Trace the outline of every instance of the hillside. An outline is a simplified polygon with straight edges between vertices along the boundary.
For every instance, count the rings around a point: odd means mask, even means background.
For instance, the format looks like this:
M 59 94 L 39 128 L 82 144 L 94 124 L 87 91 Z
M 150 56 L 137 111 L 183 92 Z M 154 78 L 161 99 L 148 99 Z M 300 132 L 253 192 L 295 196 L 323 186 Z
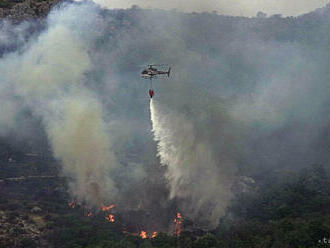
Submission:
M 225 16 L 214 13 L 183 13 L 176 11 L 142 9 L 136 6 L 129 9 L 102 9 L 91 2 L 71 2 L 61 5 L 46 18 L 48 11 L 58 1 L 3 1 L 0 37 L 0 200 L 0 247 L 119 248 L 155 247 L 160 248 L 209 248 L 267 247 L 272 248 L 323 247 L 330 235 L 330 195 L 329 174 L 330 148 L 329 83 L 330 5 L 298 17 L 263 16 L 253 18 Z M 172 68 L 170 76 L 151 81 L 140 78 L 141 69 L 150 63 L 165 64 Z M 152 101 L 147 94 L 150 88 L 156 92 Z
M 46 17 L 50 10 L 53 6 L 62 0 L 0 0 L 0 18 L 6 18 L 11 19 L 15 21 L 28 20 L 28 19 Z

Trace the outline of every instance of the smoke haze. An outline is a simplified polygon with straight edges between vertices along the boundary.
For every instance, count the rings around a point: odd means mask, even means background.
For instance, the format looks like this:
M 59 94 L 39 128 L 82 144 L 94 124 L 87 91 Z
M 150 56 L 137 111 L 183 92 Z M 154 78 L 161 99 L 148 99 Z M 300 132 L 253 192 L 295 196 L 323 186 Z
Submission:
M 27 45 L 23 52 L 10 54 L 1 61 L 9 70 L 4 74 L 8 82 L 8 87 L 15 83 L 15 90 L 18 96 L 22 97 L 27 107 L 31 109 L 36 116 L 42 119 L 47 134 L 55 156 L 63 163 L 63 172 L 73 180 L 70 189 L 74 197 L 93 206 L 99 206 L 106 199 L 113 197 L 114 186 L 109 176 L 111 167 L 116 163 L 110 148 L 110 141 L 106 133 L 102 107 L 97 98 L 84 87 L 84 75 L 91 66 L 86 41 L 79 37 L 79 28 L 72 31 L 70 26 L 76 19 L 71 15 L 75 9 L 65 6 L 66 11 L 54 12 L 49 18 L 48 29 L 37 38 Z M 16 112 L 11 111 L 11 116 Z

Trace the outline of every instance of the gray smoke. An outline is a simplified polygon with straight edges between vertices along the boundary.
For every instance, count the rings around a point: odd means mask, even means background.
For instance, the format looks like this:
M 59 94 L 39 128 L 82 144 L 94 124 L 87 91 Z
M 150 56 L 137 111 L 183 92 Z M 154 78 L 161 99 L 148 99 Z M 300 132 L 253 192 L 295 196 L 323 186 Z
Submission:
M 10 88 L 14 87 L 14 94 L 23 99 L 26 106 L 32 110 L 34 114 L 42 119 L 47 134 L 55 156 L 63 165 L 63 172 L 72 179 L 70 190 L 74 198 L 93 206 L 98 206 L 105 201 L 114 198 L 115 190 L 111 177 L 111 169 L 117 163 L 114 155 L 111 151 L 111 143 L 106 130 L 106 124 L 103 119 L 103 108 L 97 97 L 84 86 L 85 74 L 91 67 L 91 63 L 88 52 L 88 33 L 82 31 L 89 22 L 94 22 L 93 14 L 88 13 L 94 7 L 85 5 L 79 9 L 65 5 L 60 9 L 53 12 L 49 17 L 47 30 L 41 33 L 37 39 L 28 44 L 22 53 L 18 52 L 9 54 L 1 60 L 2 68 L 8 68 L 2 71 L 2 75 L 6 83 L 4 87 Z M 77 17 L 87 13 L 91 19 L 80 25 L 76 25 Z M 15 110 L 5 108 L 10 113 L 9 117 L 15 114 Z
M 162 165 L 167 166 L 166 176 L 169 182 L 170 192 L 170 198 L 178 197 L 180 209 L 199 226 L 205 228 L 216 227 L 219 219 L 224 213 L 230 198 L 230 190 L 232 183 L 231 162 L 224 159 L 225 155 L 215 154 L 213 148 L 212 141 L 202 134 L 203 130 L 199 130 L 195 122 L 186 118 L 183 114 L 178 113 L 175 111 L 167 110 L 159 103 L 151 100 L 150 104 L 151 118 L 153 126 L 154 139 L 158 144 L 158 154 Z M 221 161 L 218 160 L 222 157 Z

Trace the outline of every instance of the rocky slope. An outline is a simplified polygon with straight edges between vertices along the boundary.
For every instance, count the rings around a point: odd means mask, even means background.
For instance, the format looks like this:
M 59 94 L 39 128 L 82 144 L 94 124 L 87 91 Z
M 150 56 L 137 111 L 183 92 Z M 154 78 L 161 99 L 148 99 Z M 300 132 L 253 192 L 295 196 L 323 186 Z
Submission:
M 0 0 L 0 18 L 7 18 L 12 20 L 15 22 L 19 22 L 23 20 L 30 19 L 41 18 L 46 16 L 51 8 L 55 5 L 62 0 Z

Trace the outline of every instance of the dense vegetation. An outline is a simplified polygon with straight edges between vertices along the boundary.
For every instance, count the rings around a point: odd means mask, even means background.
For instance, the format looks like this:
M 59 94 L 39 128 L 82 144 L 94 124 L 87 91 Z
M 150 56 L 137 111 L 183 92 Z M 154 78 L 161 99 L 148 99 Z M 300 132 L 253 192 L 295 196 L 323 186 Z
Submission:
M 282 174 L 275 185 L 269 185 L 265 182 L 259 185 L 255 191 L 239 195 L 231 206 L 227 216 L 223 218 L 218 228 L 211 232 L 197 236 L 190 232 L 183 232 L 180 237 L 170 236 L 166 234 L 160 234 L 155 239 L 143 240 L 137 237 L 120 235 L 120 226 L 109 227 L 106 223 L 102 225 L 102 218 L 98 225 L 95 219 L 81 220 L 76 216 L 69 216 L 54 224 L 61 229 L 56 237 L 57 245 L 66 244 L 64 247 L 160 247 L 204 248 L 211 247 L 245 248 L 266 247 L 282 248 L 297 247 L 325 247 L 324 238 L 328 240 L 330 236 L 330 209 L 330 194 L 329 179 L 323 167 L 318 165 L 313 165 L 294 175 L 289 176 Z
M 9 222 L 14 226 L 9 233 L 9 238 L 0 241 L 0 247 L 31 247 L 98 248 L 105 248 L 116 247 L 120 248 L 149 247 L 167 248 L 171 247 L 194 248 L 221 247 L 228 248 L 251 247 L 272 247 L 276 248 L 303 247 L 309 248 L 318 247 L 326 247 L 324 243 L 330 236 L 330 195 L 329 178 L 323 166 L 319 165 L 312 165 L 297 173 L 285 171 L 262 175 L 251 188 L 243 193 L 237 194 L 228 210 L 227 215 L 223 217 L 217 229 L 207 233 L 201 231 L 197 232 L 185 231 L 178 237 L 163 233 L 158 234 L 157 238 L 142 239 L 137 234 L 129 233 L 123 233 L 126 224 L 120 221 L 120 214 L 116 223 L 110 223 L 104 220 L 104 213 L 101 212 L 92 217 L 84 216 L 82 207 L 72 209 L 67 206 L 69 198 L 66 192 L 65 184 L 61 178 L 45 179 L 34 179 L 18 181 L 6 181 L 0 183 L 0 212 L 5 213 Z M 1 172 L 2 178 L 7 178 L 12 175 L 12 169 L 18 175 L 57 174 L 56 170 L 57 166 L 52 160 L 37 157 L 28 164 L 2 161 Z M 15 225 L 22 219 L 32 225 L 36 225 L 41 232 L 39 238 L 32 238 L 26 235 L 28 229 Z M 36 206 L 41 207 L 41 212 L 32 214 L 31 210 Z M 24 156 L 11 150 L 11 157 Z M 183 229 L 190 224 L 188 220 L 183 220 Z M 41 162 L 44 166 L 40 167 Z
M 322 247 L 324 238 L 328 239 L 330 234 L 330 227 L 329 222 L 330 214 L 329 210 L 330 200 L 330 194 L 329 179 L 323 167 L 318 165 L 314 165 L 301 171 L 297 174 L 288 173 L 288 172 L 281 174 L 277 180 L 268 178 L 271 175 L 265 175 L 265 181 L 271 180 L 272 184 L 266 182 L 262 183 L 256 192 L 238 196 L 235 203 L 231 206 L 232 216 L 233 220 L 223 220 L 218 229 L 219 238 L 224 247 Z

